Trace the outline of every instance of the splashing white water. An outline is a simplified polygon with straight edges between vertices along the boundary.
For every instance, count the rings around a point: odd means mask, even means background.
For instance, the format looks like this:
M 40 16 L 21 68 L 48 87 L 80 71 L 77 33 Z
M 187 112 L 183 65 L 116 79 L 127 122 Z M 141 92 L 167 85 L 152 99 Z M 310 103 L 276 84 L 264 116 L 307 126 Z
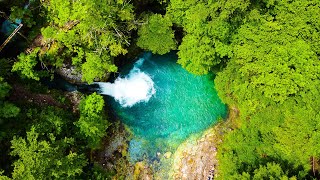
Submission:
M 114 83 L 109 83 L 99 82 L 95 83 L 100 86 L 100 94 L 108 95 L 114 97 L 116 101 L 118 101 L 122 107 L 130 107 L 140 102 L 148 102 L 149 100 L 156 91 L 154 87 L 154 83 L 150 76 L 143 72 L 142 73 L 140 69 L 145 59 L 141 58 L 135 63 L 133 68 L 128 75 L 122 78 L 118 77 Z

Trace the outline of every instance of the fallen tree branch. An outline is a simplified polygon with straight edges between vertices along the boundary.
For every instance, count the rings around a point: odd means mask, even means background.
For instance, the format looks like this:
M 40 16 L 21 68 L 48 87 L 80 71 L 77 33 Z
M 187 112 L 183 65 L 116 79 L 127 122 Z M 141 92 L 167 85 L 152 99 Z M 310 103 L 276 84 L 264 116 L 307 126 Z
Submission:
M 23 25 L 24 24 L 19 24 L 19 25 L 11 34 L 4 42 L 0 47 L 0 53 L 4 47 L 5 47 L 8 42 L 9 44 L 9 42 L 16 33 L 20 30 Z

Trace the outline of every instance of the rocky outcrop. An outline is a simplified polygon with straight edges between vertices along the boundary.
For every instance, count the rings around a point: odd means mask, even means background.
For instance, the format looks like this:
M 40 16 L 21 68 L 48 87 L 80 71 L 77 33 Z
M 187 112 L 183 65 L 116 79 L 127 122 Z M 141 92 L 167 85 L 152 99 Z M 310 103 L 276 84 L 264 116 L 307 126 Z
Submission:
M 64 79 L 69 82 L 73 84 L 79 84 L 84 83 L 82 80 L 82 73 L 79 69 L 74 66 L 64 63 L 63 66 L 55 70 L 55 72 L 61 76 Z M 107 72 L 106 72 L 104 76 L 100 79 L 99 78 L 95 78 L 94 81 L 99 82 L 97 81 L 102 81 L 104 82 L 108 80 L 110 76 L 111 73 Z
M 75 84 L 79 84 L 82 83 L 82 76 L 81 72 L 76 69 L 76 67 L 69 65 L 63 64 L 63 66 L 62 67 L 57 69 L 56 72 L 58 74 L 64 79 L 71 83 Z
M 216 132 L 216 127 L 212 127 L 204 132 L 200 137 L 192 137 L 188 139 L 180 145 L 172 157 L 173 161 L 172 162 L 172 166 L 171 170 L 169 174 L 170 179 L 189 180 L 198 180 L 207 179 L 213 176 L 215 169 L 214 169 L 217 164 L 216 153 L 217 155 L 216 149 L 217 141 L 221 141 L 215 137 Z

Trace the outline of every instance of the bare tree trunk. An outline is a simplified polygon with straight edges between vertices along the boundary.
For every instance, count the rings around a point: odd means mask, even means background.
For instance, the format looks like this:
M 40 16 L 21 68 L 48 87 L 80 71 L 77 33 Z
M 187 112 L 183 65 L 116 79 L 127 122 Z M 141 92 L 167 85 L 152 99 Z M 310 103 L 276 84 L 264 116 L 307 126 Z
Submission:
M 312 157 L 312 166 L 313 174 L 315 177 L 315 160 L 313 155 Z

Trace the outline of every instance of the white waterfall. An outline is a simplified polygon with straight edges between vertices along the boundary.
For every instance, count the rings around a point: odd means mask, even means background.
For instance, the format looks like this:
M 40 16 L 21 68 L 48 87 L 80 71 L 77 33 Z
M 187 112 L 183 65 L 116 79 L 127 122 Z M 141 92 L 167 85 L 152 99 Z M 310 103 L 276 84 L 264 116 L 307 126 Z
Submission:
M 141 57 L 134 65 L 133 69 L 129 73 L 129 74 L 122 78 L 120 77 L 117 78 L 114 83 L 96 82 L 100 87 L 100 94 L 108 95 L 114 97 L 117 102 L 119 102 L 122 107 L 130 107 L 137 103 L 142 102 L 148 102 L 149 100 L 156 92 L 153 81 L 149 75 L 143 72 L 142 73 L 140 69 L 145 59 Z

